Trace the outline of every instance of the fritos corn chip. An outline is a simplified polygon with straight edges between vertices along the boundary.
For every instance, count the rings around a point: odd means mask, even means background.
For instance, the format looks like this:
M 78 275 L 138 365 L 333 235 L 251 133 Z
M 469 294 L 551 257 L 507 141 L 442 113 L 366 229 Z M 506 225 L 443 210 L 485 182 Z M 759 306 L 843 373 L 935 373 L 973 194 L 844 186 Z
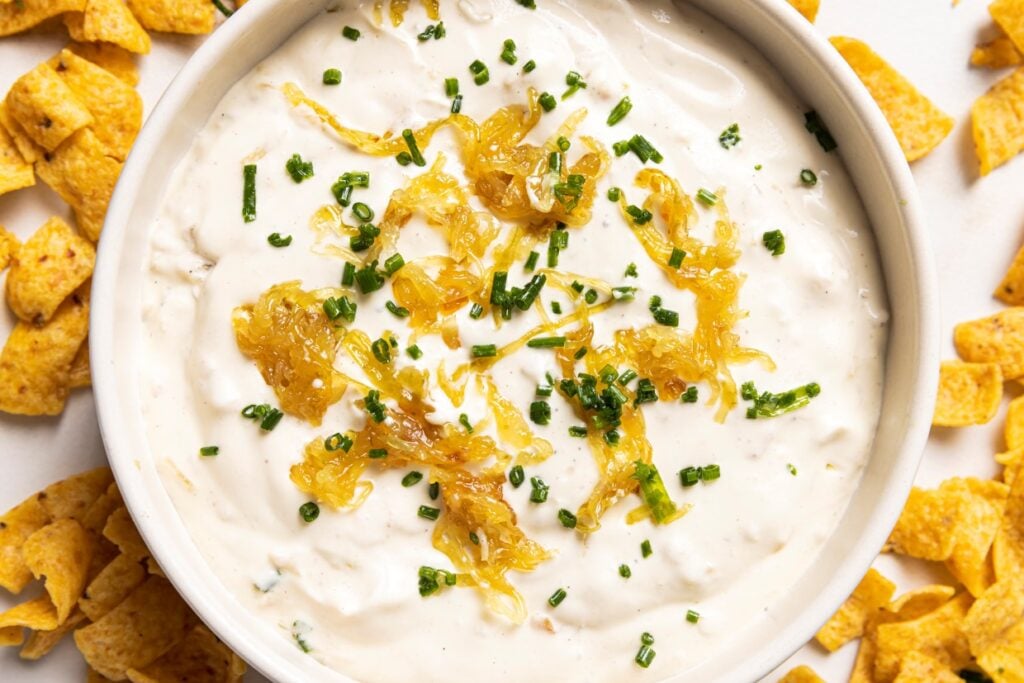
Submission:
M 993 543 L 992 554 L 996 581 L 1011 581 L 1024 586 L 1024 476 L 1017 475 L 1014 479 L 1010 489 L 1001 526 Z
M 84 12 L 72 12 L 64 15 L 64 22 L 72 39 L 81 42 L 103 42 L 116 45 L 136 54 L 148 54 L 151 48 L 151 39 L 126 6 L 123 0 L 87 0 Z
M 41 503 L 53 520 L 70 518 L 82 523 L 94 504 L 103 496 L 113 484 L 113 478 L 109 467 L 101 467 L 72 476 L 46 487 L 38 496 Z
M 111 483 L 105 492 L 96 499 L 85 512 L 80 520 L 84 528 L 88 529 L 94 533 L 101 534 L 109 516 L 118 508 L 123 505 L 123 501 L 115 483 Z
M 886 544 L 886 550 L 927 560 L 944 561 L 950 557 L 956 542 L 955 525 L 961 514 L 963 498 L 947 490 L 925 490 L 914 487 L 911 492 L 903 511 Z
M 7 268 L 11 261 L 17 254 L 20 249 L 20 240 L 15 236 L 0 225 L 0 272 Z
M 129 669 L 142 669 L 170 651 L 184 639 L 194 619 L 188 607 L 164 578 L 150 576 L 116 607 L 97 621 L 76 631 L 74 635 L 75 642 L 90 666 L 101 674 L 113 680 L 124 680 Z
M 69 375 L 69 387 L 72 389 L 91 386 L 91 368 L 88 344 L 88 339 L 84 340 L 72 362 Z
M 21 603 L 0 614 L 0 629 L 5 629 L 11 627 L 25 627 L 40 630 L 51 630 L 57 628 L 59 624 L 58 614 L 56 609 L 48 596 L 44 595 L 29 601 Z M 22 644 L 20 640 L 16 644 Z
M 895 590 L 895 585 L 872 567 L 866 574 L 853 593 L 816 635 L 816 640 L 829 651 L 835 651 L 848 642 L 863 635 L 867 620 L 882 607 L 888 604 Z
M 23 158 L 14 140 L 4 127 L 0 126 L 0 195 L 34 185 L 35 179 L 31 164 Z
M 11 87 L 5 99 L 9 113 L 22 127 L 35 143 L 47 150 L 52 151 L 77 131 L 93 122 L 93 117 L 86 106 L 73 92 L 52 67 L 46 64 L 42 64 L 20 77 Z
M 935 659 L 952 669 L 957 671 L 971 663 L 971 655 L 967 639 L 961 629 L 961 624 L 973 600 L 969 593 L 962 593 L 938 609 L 913 620 L 879 625 L 877 635 L 878 649 L 875 662 L 875 679 L 884 682 L 892 681 L 898 673 L 902 658 L 911 652 L 917 651 Z
M 951 555 L 946 561 L 947 569 L 976 597 L 980 595 L 994 582 L 994 572 L 988 558 L 990 548 L 1001 524 L 1009 488 L 1001 482 L 955 478 L 943 482 L 939 489 L 958 495 L 962 500 L 954 534 L 956 541 Z
M 954 126 L 954 120 L 940 110 L 905 78 L 863 42 L 852 38 L 838 36 L 829 38 L 833 45 L 850 65 L 878 104 L 893 130 L 908 161 L 914 161 L 926 155 L 946 137 Z
M 994 0 L 988 6 L 989 12 L 993 19 L 1014 44 L 1019 51 L 1024 51 L 1024 0 Z
M 204 34 L 212 31 L 215 24 L 215 9 L 213 4 L 204 0 L 126 0 L 132 13 L 146 29 L 159 32 L 191 34 Z
M 78 604 L 91 621 L 97 621 L 104 615 L 119 604 L 139 585 L 146 579 L 146 572 L 140 561 L 125 554 L 120 554 L 109 563 L 86 588 Z
M 69 11 L 82 11 L 85 6 L 85 0 L 20 0 L 0 4 L 0 36 L 6 36 L 21 32 L 33 27 L 47 19 Z
M 148 556 L 149 552 L 133 523 L 125 507 L 120 507 L 110 515 L 103 530 L 103 536 L 115 544 L 121 552 L 135 560 L 140 561 Z
M 1024 148 L 1024 73 L 1024 67 L 1020 67 L 1011 74 L 998 82 L 976 101 L 972 107 L 972 126 L 975 145 L 980 164 L 980 173 L 983 177 L 1015 156 Z
M 992 419 L 998 411 L 1002 396 L 1003 384 L 1000 366 L 994 363 L 968 363 L 957 361 L 946 361 L 941 364 L 938 394 L 933 420 L 934 425 L 948 427 L 959 427 L 986 423 Z
M 1024 620 L 1020 620 L 1008 630 L 1000 641 L 984 651 L 978 656 L 978 664 L 993 680 L 1006 681 L 1017 683 L 1024 680 Z
M 86 615 L 79 610 L 75 610 L 61 625 L 51 630 L 35 630 L 31 631 L 19 653 L 20 658 L 28 660 L 38 660 L 47 654 L 68 634 L 87 620 Z
M 1012 306 L 1024 304 L 1024 246 L 1017 253 L 1011 265 L 1004 278 L 992 296 Z
M 108 154 L 119 160 L 125 159 L 142 124 L 142 100 L 136 91 L 110 72 L 66 49 L 48 62 L 95 118 L 91 128 L 106 148 Z
M 205 625 L 199 624 L 192 629 L 182 642 L 164 656 L 139 670 L 131 669 L 127 671 L 128 680 L 134 683 L 166 683 L 178 681 L 219 681 L 225 683 L 232 683 L 240 680 L 245 671 L 245 666 Z
M 75 43 L 68 44 L 67 49 L 113 74 L 129 85 L 134 87 L 139 81 L 138 71 L 132 53 L 116 45 L 104 43 Z
M 22 550 L 25 561 L 36 578 L 45 578 L 45 588 L 57 612 L 58 624 L 63 623 L 76 605 L 85 585 L 92 552 L 93 543 L 85 530 L 74 519 L 62 519 L 45 526 L 34 533 L 26 540 Z
M 894 678 L 895 683 L 964 683 L 962 679 L 943 663 L 918 651 L 912 651 L 905 655 L 900 662 L 898 675 Z
M 31 164 L 41 158 L 44 150 L 32 140 L 22 126 L 11 115 L 5 99 L 0 104 L 0 125 L 10 137 L 24 160 Z
M 795 668 L 790 671 L 780 679 L 778 683 L 825 683 L 823 679 L 818 676 L 810 667 L 803 665 Z
M 53 317 L 44 327 L 38 327 L 21 322 L 17 324 L 0 354 L 0 411 L 24 415 L 56 415 L 62 411 L 69 391 L 69 377 L 71 364 L 88 330 L 88 293 L 85 285 L 62 304 Z
M 17 594 L 32 580 L 32 575 L 22 556 L 22 548 L 26 539 L 49 522 L 51 518 L 41 503 L 38 495 L 33 495 L 0 517 L 0 586 L 9 592 Z
M 788 0 L 791 5 L 810 22 L 813 23 L 819 10 L 820 0 Z
M 1003 482 L 1012 487 L 1024 459 L 1024 448 L 1020 448 L 1012 451 L 996 454 L 995 458 L 996 462 L 1004 466 L 1002 477 Z
M 1015 379 L 1024 374 L 1024 307 L 1015 307 L 1006 309 L 989 317 L 963 323 L 956 326 L 954 333 L 954 342 L 957 352 L 963 360 L 974 363 L 998 363 L 1001 367 L 1004 380 Z
M 6 283 L 6 297 L 11 310 L 23 321 L 37 325 L 41 325 L 48 321 L 61 303 L 92 275 L 95 259 L 95 250 L 91 243 L 78 235 L 60 218 L 52 217 L 24 243 L 8 275 Z
M 970 60 L 972 66 L 996 69 L 1019 65 L 1024 59 L 1010 38 L 1006 36 L 1001 36 L 987 43 L 975 47 L 972 52 Z
M 121 162 L 109 154 L 105 147 L 91 130 L 86 129 L 78 132 L 45 159 L 38 161 L 35 167 L 37 175 L 74 209 L 78 226 L 82 233 L 93 242 L 98 240 L 106 213 L 107 207 L 122 166 Z
M 963 629 L 968 639 L 971 651 L 976 657 L 998 642 L 1011 627 L 1024 618 L 1024 590 L 1013 581 L 1001 581 L 992 585 L 971 607 L 963 623 Z

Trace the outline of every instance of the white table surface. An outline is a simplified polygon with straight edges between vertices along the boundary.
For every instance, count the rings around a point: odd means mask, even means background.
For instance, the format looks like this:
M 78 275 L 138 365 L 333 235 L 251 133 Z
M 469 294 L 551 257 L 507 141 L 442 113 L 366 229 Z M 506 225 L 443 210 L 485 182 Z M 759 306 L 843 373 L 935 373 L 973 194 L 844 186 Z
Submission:
M 947 0 L 823 0 L 816 28 L 825 35 L 849 35 L 867 41 L 959 123 L 948 139 L 928 157 L 912 166 L 932 235 L 940 282 L 944 354 L 952 358 L 951 328 L 957 322 L 991 313 L 1001 307 L 990 295 L 1024 237 L 1024 155 L 987 177 L 979 180 L 969 123 L 969 109 L 974 99 L 1005 73 L 968 68 L 971 47 L 993 35 L 985 0 L 965 0 L 956 8 Z M 6 509 L 53 481 L 106 462 L 89 390 L 75 391 L 62 417 L 25 419 L 0 414 L 0 456 L 5 472 L 0 478 L 0 509 Z M 991 455 L 1002 449 L 1002 415 L 990 425 L 962 430 L 933 430 L 917 480 L 920 486 L 932 487 L 953 474 L 990 477 L 998 472 Z M 14 648 L 0 651 L 0 679 L 28 683 L 84 680 L 85 665 L 71 643 L 65 642 L 42 662 L 23 663 Z M 141 80 L 139 88 L 149 113 L 173 76 L 201 39 L 154 36 L 152 54 L 140 60 Z M 23 238 L 31 234 L 50 214 L 70 215 L 68 208 L 41 182 L 36 187 L 0 197 L 0 223 Z M 65 42 L 62 34 L 0 38 L 0 94 L 19 76 L 57 51 Z M 845 680 L 857 649 L 854 643 L 831 655 L 811 643 L 780 668 L 779 675 L 797 664 L 810 664 L 830 683 Z M 876 566 L 904 589 L 934 580 L 951 581 L 944 571 L 913 561 L 882 556 Z M 6 338 L 15 317 L 0 305 L 0 339 Z M 14 602 L 0 595 L 0 608 Z M 251 673 L 246 681 L 265 680 Z

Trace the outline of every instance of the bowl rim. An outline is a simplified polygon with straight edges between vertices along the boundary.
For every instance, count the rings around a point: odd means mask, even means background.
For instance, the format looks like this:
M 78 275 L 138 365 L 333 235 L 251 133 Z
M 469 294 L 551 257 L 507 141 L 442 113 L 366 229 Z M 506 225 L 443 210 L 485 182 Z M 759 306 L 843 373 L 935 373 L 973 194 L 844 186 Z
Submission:
M 929 239 L 913 176 L 887 121 L 856 75 L 822 35 L 784 0 L 672 0 L 693 5 L 747 40 L 776 69 L 775 61 L 748 33 L 729 20 L 743 12 L 763 25 L 757 31 L 776 32 L 800 47 L 803 59 L 816 63 L 842 96 L 856 121 L 866 129 L 895 196 L 901 198 L 900 214 L 917 286 L 917 371 L 912 392 L 917 399 L 907 409 L 906 426 L 889 482 L 863 531 L 846 556 L 847 564 L 828 581 L 827 589 L 808 600 L 800 617 L 781 626 L 770 644 L 739 663 L 720 680 L 746 683 L 768 674 L 800 648 L 849 595 L 875 558 L 899 515 L 918 469 L 930 426 L 937 383 L 939 324 L 936 276 Z M 211 598 L 217 586 L 197 586 L 187 581 L 149 500 L 142 487 L 132 486 L 132 471 L 138 467 L 134 454 L 119 434 L 119 392 L 114 369 L 118 346 L 115 333 L 120 251 L 128 231 L 136 195 L 145 190 L 140 182 L 174 119 L 208 75 L 261 20 L 279 10 L 278 3 L 254 3 L 222 25 L 196 51 L 170 83 L 143 128 L 125 164 L 109 206 L 94 272 L 90 340 L 97 414 L 108 458 L 128 509 L 168 579 L 210 628 L 256 669 L 273 680 L 301 680 L 298 666 L 259 644 Z M 698 669 L 671 675 L 666 681 L 681 681 Z M 266 50 L 261 58 L 248 63 L 246 72 L 271 52 Z M 328 6 L 336 0 L 315 0 L 316 6 Z M 791 77 L 783 73 L 784 81 L 793 86 Z

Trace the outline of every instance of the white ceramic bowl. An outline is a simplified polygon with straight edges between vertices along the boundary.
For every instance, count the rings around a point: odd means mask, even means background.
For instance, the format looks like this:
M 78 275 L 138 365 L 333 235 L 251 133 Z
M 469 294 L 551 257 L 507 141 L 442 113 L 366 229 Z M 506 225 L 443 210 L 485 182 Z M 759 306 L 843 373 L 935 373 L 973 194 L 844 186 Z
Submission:
M 737 634 L 725 654 L 669 680 L 752 682 L 765 675 L 807 641 L 853 589 L 878 552 L 897 517 L 910 488 L 929 429 L 938 375 L 938 322 L 935 279 L 929 247 L 912 176 L 886 121 L 843 59 L 783 0 L 690 0 L 758 48 L 805 101 L 819 111 L 840 143 L 842 156 L 873 225 L 887 285 L 892 316 L 883 405 L 872 457 L 846 513 L 816 562 L 770 612 Z M 227 90 L 307 21 L 336 0 L 269 0 L 252 4 L 221 28 L 199 49 L 170 86 L 141 133 L 122 174 L 108 214 L 94 278 L 91 347 L 95 390 L 103 439 L 121 491 L 139 529 L 165 573 L 204 621 L 254 667 L 275 681 L 349 681 L 302 655 L 271 626 L 253 618 L 228 594 L 195 547 L 163 487 L 148 446 L 140 406 L 136 367 L 140 360 L 142 266 L 150 231 L 166 180 Z

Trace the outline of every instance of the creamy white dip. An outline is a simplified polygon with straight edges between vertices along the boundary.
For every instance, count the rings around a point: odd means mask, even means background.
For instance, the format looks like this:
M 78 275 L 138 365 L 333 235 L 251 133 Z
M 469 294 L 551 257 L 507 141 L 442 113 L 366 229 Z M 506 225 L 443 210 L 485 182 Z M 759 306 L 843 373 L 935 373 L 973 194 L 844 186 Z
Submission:
M 443 0 L 444 40 L 416 40 L 430 21 L 415 2 L 403 27 L 373 27 L 371 2 L 342 2 L 300 31 L 228 93 L 170 180 L 153 236 L 144 297 L 147 363 L 140 379 L 151 448 L 182 518 L 210 565 L 240 602 L 291 640 L 297 627 L 309 656 L 360 681 L 655 681 L 714 657 L 744 626 L 766 614 L 810 566 L 855 492 L 878 420 L 887 325 L 886 300 L 869 225 L 837 153 L 827 154 L 804 128 L 804 107 L 759 54 L 721 26 L 690 8 L 662 0 L 545 0 L 532 12 L 509 0 Z M 329 187 L 343 171 L 369 170 L 372 187 L 355 195 L 381 215 L 391 193 L 424 169 L 358 153 L 285 99 L 278 88 L 292 81 L 355 129 L 378 132 L 414 129 L 449 113 L 444 78 L 460 78 L 464 113 L 479 121 L 504 105 L 526 103 L 528 87 L 561 95 L 570 69 L 590 84 L 544 117 L 529 139 L 539 145 L 578 107 L 591 110 L 580 130 L 608 146 L 637 132 L 647 137 L 666 157 L 659 167 L 688 190 L 726 188 L 729 208 L 741 231 L 742 308 L 750 313 L 736 328 L 744 345 L 765 351 L 779 367 L 772 373 L 755 364 L 732 366 L 737 382 L 755 380 L 759 388 L 780 391 L 815 381 L 823 390 L 810 406 L 776 419 L 747 420 L 743 402 L 720 424 L 703 385 L 699 404 L 665 402 L 643 407 L 655 461 L 675 502 L 694 506 L 687 516 L 669 525 L 626 524 L 624 516 L 641 502 L 635 495 L 615 506 L 590 538 L 564 529 L 555 513 L 585 501 L 598 477 L 588 443 L 566 432 L 578 419 L 556 393 L 551 425 L 532 429 L 554 445 L 555 456 L 526 471 L 551 485 L 547 503 L 529 503 L 530 485 L 504 491 L 527 535 L 555 553 L 533 573 L 507 575 L 525 598 L 531 616 L 519 627 L 489 613 L 475 589 L 455 588 L 421 599 L 416 585 L 419 566 L 452 566 L 431 544 L 432 522 L 416 515 L 428 500 L 426 484 L 402 488 L 403 471 L 367 472 L 376 489 L 354 513 L 323 508 L 315 523 L 305 524 L 296 511 L 308 498 L 288 478 L 306 443 L 336 431 L 361 428 L 366 416 L 353 389 L 329 410 L 321 429 L 289 416 L 266 435 L 238 414 L 247 403 L 279 404 L 252 361 L 240 353 L 231 326 L 232 311 L 277 283 L 300 279 L 307 290 L 338 285 L 342 262 L 317 252 L 309 221 L 316 208 L 333 202 Z M 637 204 L 644 196 L 632 183 L 642 164 L 633 154 L 616 159 L 600 186 L 591 224 L 574 232 L 558 268 L 639 289 L 637 299 L 594 318 L 597 343 L 606 343 L 616 329 L 651 325 L 647 301 L 655 293 L 680 314 L 682 331 L 694 327 L 693 296 L 675 289 L 647 256 L 605 192 L 617 185 Z M 458 316 L 464 349 L 450 351 L 437 336 L 421 339 L 423 368 L 464 363 L 471 345 L 507 342 L 538 322 L 531 311 L 497 330 L 489 318 L 471 322 L 465 309 Z M 498 363 L 491 373 L 504 394 L 525 412 L 548 371 L 558 375 L 551 351 L 525 349 Z M 392 295 L 389 286 L 360 299 L 356 326 L 375 338 L 385 329 L 395 331 L 404 350 L 410 330 L 384 309 Z M 402 232 L 399 249 L 407 260 L 448 251 L 442 237 L 417 216 Z M 485 401 L 471 390 L 462 406 L 452 406 L 435 387 L 438 421 L 488 417 Z M 250 224 L 241 220 L 242 164 L 258 162 L 258 219 Z M 442 131 L 424 153 L 430 163 L 443 151 L 449 173 L 461 176 L 454 132 Z M 719 481 L 683 489 L 676 472 L 713 462 L 722 468 Z M 285 161 L 297 152 L 314 163 L 316 177 L 298 185 L 285 173 Z M 646 671 L 633 663 L 643 631 L 654 635 L 657 657 Z M 786 253 L 774 258 L 761 244 L 763 232 L 777 229 L 786 235 Z M 635 104 L 626 120 L 612 129 L 604 119 L 624 94 Z M 489 65 L 490 83 L 477 88 L 467 68 L 475 58 Z M 724 150 L 718 135 L 733 122 L 740 125 L 741 144 Z M 518 65 L 499 61 L 503 40 L 516 40 Z M 701 207 L 697 234 L 709 240 L 714 214 Z M 322 84 L 323 70 L 334 67 L 344 73 L 340 87 Z M 273 231 L 294 237 L 289 248 L 273 248 L 266 240 Z M 818 184 L 807 188 L 798 177 L 805 167 L 817 173 Z M 346 24 L 363 31 L 358 43 L 339 35 Z M 358 377 L 359 370 L 340 353 L 337 366 Z M 546 601 L 560 587 L 568 594 L 556 609 Z M 217 457 L 198 457 L 198 447 L 216 444 Z M 638 279 L 622 278 L 628 263 L 638 264 Z M 649 540 L 654 554 L 641 558 L 642 541 Z M 529 279 L 516 264 L 511 282 Z

